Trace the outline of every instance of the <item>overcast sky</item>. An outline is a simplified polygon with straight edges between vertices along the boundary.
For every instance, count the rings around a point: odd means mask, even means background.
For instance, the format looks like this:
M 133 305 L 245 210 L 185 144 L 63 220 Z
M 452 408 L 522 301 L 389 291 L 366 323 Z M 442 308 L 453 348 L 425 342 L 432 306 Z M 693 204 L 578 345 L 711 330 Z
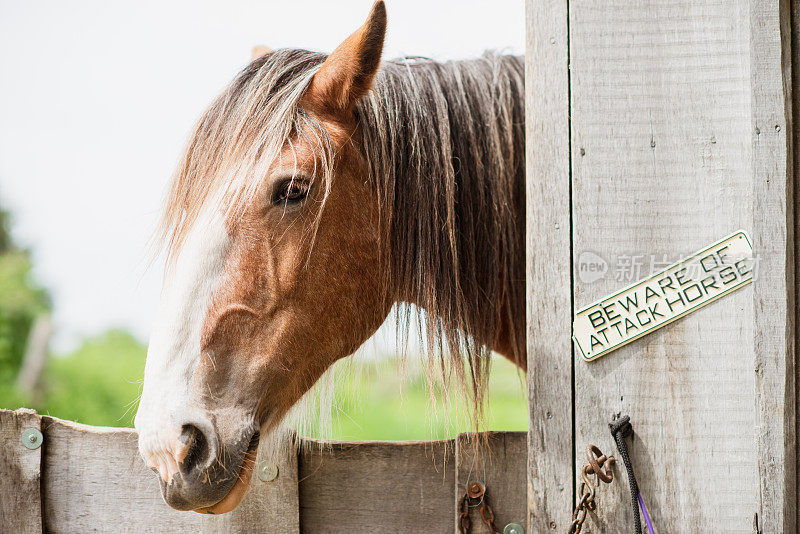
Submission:
M 162 264 L 148 265 L 148 242 L 155 226 L 163 193 L 194 121 L 209 102 L 248 61 L 252 46 L 300 47 L 329 52 L 362 23 L 372 3 L 368 0 L 218 1 L 71 1 L 55 0 L 28 2 L 0 0 L 0 204 L 13 212 L 13 234 L 19 244 L 32 249 L 36 278 L 53 292 L 59 346 L 67 347 L 76 339 L 118 325 L 147 340 L 160 289 Z M 524 2 L 520 0 L 388 0 L 388 31 L 384 57 L 412 54 L 442 59 L 475 57 L 487 48 L 522 54 L 524 49 Z

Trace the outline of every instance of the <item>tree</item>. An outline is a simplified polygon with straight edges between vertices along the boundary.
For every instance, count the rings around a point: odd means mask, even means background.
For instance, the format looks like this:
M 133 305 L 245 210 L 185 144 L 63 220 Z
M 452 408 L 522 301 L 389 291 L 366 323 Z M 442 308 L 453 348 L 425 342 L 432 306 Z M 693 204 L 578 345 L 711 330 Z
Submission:
M 32 267 L 28 251 L 15 247 L 10 235 L 10 217 L 7 211 L 0 209 L 0 390 L 9 391 L 19 370 L 30 330 L 34 322 L 39 315 L 48 311 L 51 306 L 48 292 L 33 281 L 31 273 Z
M 12 248 L 12 242 L 10 234 L 10 215 L 7 211 L 0 208 L 0 254 L 4 253 Z

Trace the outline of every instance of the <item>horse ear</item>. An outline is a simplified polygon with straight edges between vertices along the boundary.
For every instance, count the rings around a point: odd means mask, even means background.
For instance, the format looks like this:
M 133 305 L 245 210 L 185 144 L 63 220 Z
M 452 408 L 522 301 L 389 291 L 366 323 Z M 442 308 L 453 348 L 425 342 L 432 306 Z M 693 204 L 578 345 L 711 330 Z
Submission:
M 384 1 L 378 0 L 373 6 L 365 23 L 351 35 L 330 54 L 314 77 L 305 98 L 319 109 L 336 114 L 349 112 L 358 100 L 368 92 L 371 88 L 380 63 L 385 34 L 387 17 Z
M 273 52 L 272 48 L 262 45 L 258 45 L 253 48 L 251 54 L 251 62 L 263 56 Z

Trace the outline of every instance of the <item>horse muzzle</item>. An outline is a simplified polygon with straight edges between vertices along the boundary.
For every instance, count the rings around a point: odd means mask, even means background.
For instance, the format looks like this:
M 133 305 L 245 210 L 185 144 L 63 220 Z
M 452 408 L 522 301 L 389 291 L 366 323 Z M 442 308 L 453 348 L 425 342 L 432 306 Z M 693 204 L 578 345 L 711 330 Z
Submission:
M 244 496 L 249 486 L 259 438 L 258 427 L 254 424 L 238 429 L 232 439 L 227 439 L 210 418 L 196 414 L 192 417 L 178 418 L 171 417 L 169 424 L 142 430 L 139 437 L 139 451 L 146 464 L 158 474 L 163 498 L 168 505 L 178 510 L 192 510 L 204 513 L 224 513 L 236 507 Z

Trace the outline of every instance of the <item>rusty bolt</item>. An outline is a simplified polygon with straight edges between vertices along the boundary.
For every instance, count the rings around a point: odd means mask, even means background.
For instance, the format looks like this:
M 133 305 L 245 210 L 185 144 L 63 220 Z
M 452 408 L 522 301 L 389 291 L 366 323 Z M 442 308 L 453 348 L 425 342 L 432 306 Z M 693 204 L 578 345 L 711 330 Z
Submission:
M 484 495 L 485 491 L 485 487 L 479 482 L 473 482 L 468 485 L 467 489 L 467 493 L 470 498 L 475 499 L 479 499 Z

